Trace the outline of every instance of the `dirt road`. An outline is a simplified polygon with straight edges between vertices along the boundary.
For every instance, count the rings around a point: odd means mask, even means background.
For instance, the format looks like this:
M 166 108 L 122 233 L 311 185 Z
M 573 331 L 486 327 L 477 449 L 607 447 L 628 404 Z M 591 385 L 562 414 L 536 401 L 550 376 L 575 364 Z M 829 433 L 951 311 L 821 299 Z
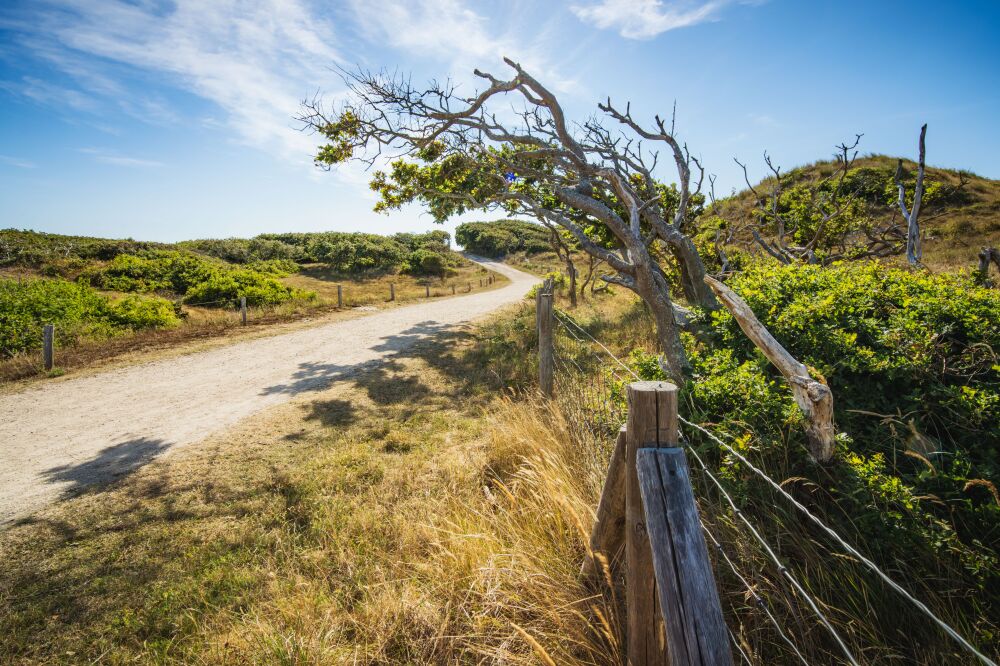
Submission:
M 435 333 L 482 316 L 522 298 L 537 278 L 504 265 L 483 260 L 483 264 L 512 281 L 500 289 L 389 309 L 374 314 L 174 358 L 41 385 L 18 393 L 0 395 L 0 528 L 61 496 L 125 473 L 174 448 L 191 444 L 256 412 L 328 384 L 377 363 Z

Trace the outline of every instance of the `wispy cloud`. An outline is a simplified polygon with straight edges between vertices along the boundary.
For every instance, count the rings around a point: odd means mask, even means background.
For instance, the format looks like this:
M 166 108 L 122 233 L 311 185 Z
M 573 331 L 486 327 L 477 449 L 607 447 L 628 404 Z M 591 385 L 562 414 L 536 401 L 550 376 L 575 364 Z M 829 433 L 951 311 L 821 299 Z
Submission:
M 100 109 L 100 104 L 94 97 L 80 90 L 60 85 L 30 76 L 25 76 L 19 79 L 0 81 L 0 89 L 19 97 L 41 104 L 49 106 L 57 106 L 67 110 L 89 112 L 94 113 Z
M 503 68 L 501 57 L 510 57 L 518 61 L 558 91 L 566 91 L 575 87 L 575 82 L 559 73 L 546 52 L 543 35 L 537 31 L 529 32 L 512 20 L 488 18 L 476 12 L 461 0 L 350 0 L 355 19 L 370 42 L 383 43 L 417 57 L 430 57 L 451 63 L 451 73 L 462 80 L 476 67 L 489 70 Z M 499 76 L 508 74 L 497 70 Z
M 602 29 L 616 29 L 623 38 L 642 40 L 651 38 L 668 31 L 691 26 L 717 18 L 720 10 L 728 4 L 732 4 L 732 0 L 602 0 L 595 4 L 571 7 L 571 11 L 580 19 Z
M 136 71 L 163 75 L 165 83 L 177 85 L 218 105 L 224 111 L 227 125 L 245 142 L 281 155 L 300 158 L 312 150 L 312 140 L 296 131 L 292 119 L 305 92 L 330 77 L 326 68 L 340 59 L 332 44 L 333 27 L 312 13 L 303 0 L 212 0 L 180 0 L 166 8 L 160 3 L 132 3 L 119 0 L 54 0 L 13 26 L 29 39 L 26 46 L 73 78 L 90 94 L 112 97 L 126 113 L 149 120 L 165 122 L 176 120 L 176 112 L 162 101 L 137 93 L 101 62 L 130 69 L 133 77 Z M 53 97 L 36 82 L 25 82 L 20 93 L 40 100 Z M 84 105 L 88 97 L 82 93 L 76 104 Z
M 32 169 L 37 168 L 37 164 L 33 162 L 19 158 L 5 155 L 0 155 L 0 162 L 17 168 L 26 169 Z
M 161 167 L 165 165 L 162 162 L 129 156 L 122 155 L 110 150 L 99 148 L 80 148 L 79 152 L 93 156 L 95 161 L 104 164 L 115 166 L 131 168 L 146 168 Z

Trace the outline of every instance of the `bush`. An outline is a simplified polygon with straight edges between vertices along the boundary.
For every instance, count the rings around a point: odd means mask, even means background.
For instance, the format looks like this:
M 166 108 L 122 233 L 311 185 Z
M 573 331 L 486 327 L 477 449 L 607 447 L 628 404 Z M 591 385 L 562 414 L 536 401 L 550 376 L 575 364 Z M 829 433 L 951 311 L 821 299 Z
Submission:
M 188 252 L 168 251 L 151 251 L 136 255 L 119 255 L 102 268 L 93 269 L 86 275 L 93 286 L 107 290 L 142 293 L 160 291 L 167 291 L 184 295 L 192 286 L 203 282 L 224 266 Z
M 459 225 L 456 230 L 456 239 L 468 252 L 490 258 L 500 258 L 516 252 L 524 251 L 528 255 L 552 251 L 548 230 L 540 225 L 520 220 L 500 220 L 489 222 L 470 222 Z
M 272 276 L 245 269 L 232 269 L 227 271 L 214 273 L 206 280 L 195 285 L 188 290 L 184 300 L 190 304 L 206 303 L 218 307 L 234 306 L 241 297 L 245 297 L 248 305 L 255 306 L 280 304 L 296 298 L 309 299 L 316 297 L 314 293 L 294 289 L 280 283 Z
M 110 260 L 121 254 L 132 253 L 164 246 L 157 243 L 134 241 L 130 239 L 121 240 L 61 235 L 13 229 L 0 230 L 0 265 L 15 265 L 38 267 L 48 262 L 75 258 L 86 260 Z
M 844 433 L 839 442 L 840 464 L 829 469 L 824 487 L 839 514 L 852 517 L 842 528 L 864 538 L 870 552 L 883 563 L 907 562 L 910 575 L 921 577 L 950 576 L 975 589 L 1000 589 L 1000 509 L 994 491 L 1000 476 L 1000 367 L 994 350 L 1000 350 L 1000 292 L 977 287 L 969 275 L 933 275 L 869 263 L 847 263 L 826 267 L 757 262 L 731 280 L 730 286 L 741 295 L 781 344 L 833 388 L 836 426 Z M 807 459 L 800 415 L 785 381 L 745 336 L 727 310 L 701 319 L 715 343 L 707 344 L 685 337 L 694 372 L 681 401 L 692 406 L 694 418 L 729 433 L 760 457 L 765 469 L 780 470 L 783 477 L 814 476 L 817 470 Z M 633 365 L 646 379 L 663 378 L 657 364 L 644 352 L 634 352 Z M 741 487 L 747 479 L 737 475 L 730 480 Z
M 56 325 L 60 342 L 72 341 L 84 337 L 107 337 L 131 330 L 172 326 L 179 323 L 170 302 L 163 299 L 132 296 L 115 303 L 86 285 L 59 279 L 38 279 L 22 280 L 0 279 L 0 356 L 9 357 L 21 352 L 41 348 L 41 330 L 48 322 Z

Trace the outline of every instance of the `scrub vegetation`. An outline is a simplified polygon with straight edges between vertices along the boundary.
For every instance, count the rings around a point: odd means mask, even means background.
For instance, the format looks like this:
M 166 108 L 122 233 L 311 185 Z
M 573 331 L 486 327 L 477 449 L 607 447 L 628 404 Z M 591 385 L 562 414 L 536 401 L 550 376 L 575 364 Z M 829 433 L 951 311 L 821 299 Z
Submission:
M 241 298 L 245 298 L 255 324 L 274 323 L 337 310 L 337 285 L 342 287 L 345 307 L 372 306 L 388 301 L 390 283 L 395 286 L 397 302 L 423 297 L 430 288 L 433 296 L 444 296 L 479 287 L 487 273 L 450 249 L 450 237 L 445 231 L 387 236 L 338 232 L 267 234 L 251 239 L 198 240 L 169 244 L 59 235 L 10 229 L 0 231 L 0 379 L 15 379 L 38 374 L 42 326 L 56 324 L 60 368 L 77 367 L 128 351 L 231 333 L 240 320 L 238 310 Z

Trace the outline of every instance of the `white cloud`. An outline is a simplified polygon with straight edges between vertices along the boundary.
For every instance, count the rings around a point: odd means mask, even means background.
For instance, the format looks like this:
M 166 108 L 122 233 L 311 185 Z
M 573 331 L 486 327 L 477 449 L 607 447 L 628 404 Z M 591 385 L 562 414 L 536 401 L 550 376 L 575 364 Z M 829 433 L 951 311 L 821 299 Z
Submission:
M 142 168 L 161 167 L 165 165 L 158 161 L 121 155 L 113 151 L 99 148 L 80 148 L 79 152 L 93 156 L 94 160 L 97 162 L 114 166 L 133 168 Z
M 716 18 L 718 11 L 727 4 L 730 0 L 693 1 L 687 0 L 602 0 L 598 3 L 585 6 L 574 6 L 570 9 L 577 17 L 602 29 L 616 29 L 622 37 L 632 39 L 648 39 L 668 31 L 691 26 Z
M 523 65 L 537 77 L 558 92 L 565 92 L 577 87 L 574 80 L 562 77 L 551 64 L 542 33 L 527 34 L 523 27 L 505 19 L 488 19 L 469 8 L 463 0 L 350 0 L 358 24 L 370 42 L 383 43 L 417 57 L 428 57 L 449 62 L 451 75 L 463 83 L 470 80 L 472 70 L 478 67 L 502 77 L 510 73 L 502 62 L 502 57 L 510 57 Z
M 315 142 L 295 129 L 293 117 L 303 96 L 330 77 L 328 67 L 340 59 L 331 43 L 333 27 L 311 13 L 302 0 L 179 0 L 167 9 L 157 3 L 129 3 L 119 0 L 52 0 L 49 5 L 18 25 L 20 31 L 32 31 L 27 46 L 95 93 L 112 97 L 127 114 L 156 122 L 176 122 L 177 114 L 163 100 L 135 94 L 110 72 L 99 68 L 101 60 L 167 76 L 167 80 L 219 105 L 226 114 L 226 123 L 244 142 L 277 154 L 300 159 L 312 152 Z M 36 89 L 36 97 L 47 93 Z

